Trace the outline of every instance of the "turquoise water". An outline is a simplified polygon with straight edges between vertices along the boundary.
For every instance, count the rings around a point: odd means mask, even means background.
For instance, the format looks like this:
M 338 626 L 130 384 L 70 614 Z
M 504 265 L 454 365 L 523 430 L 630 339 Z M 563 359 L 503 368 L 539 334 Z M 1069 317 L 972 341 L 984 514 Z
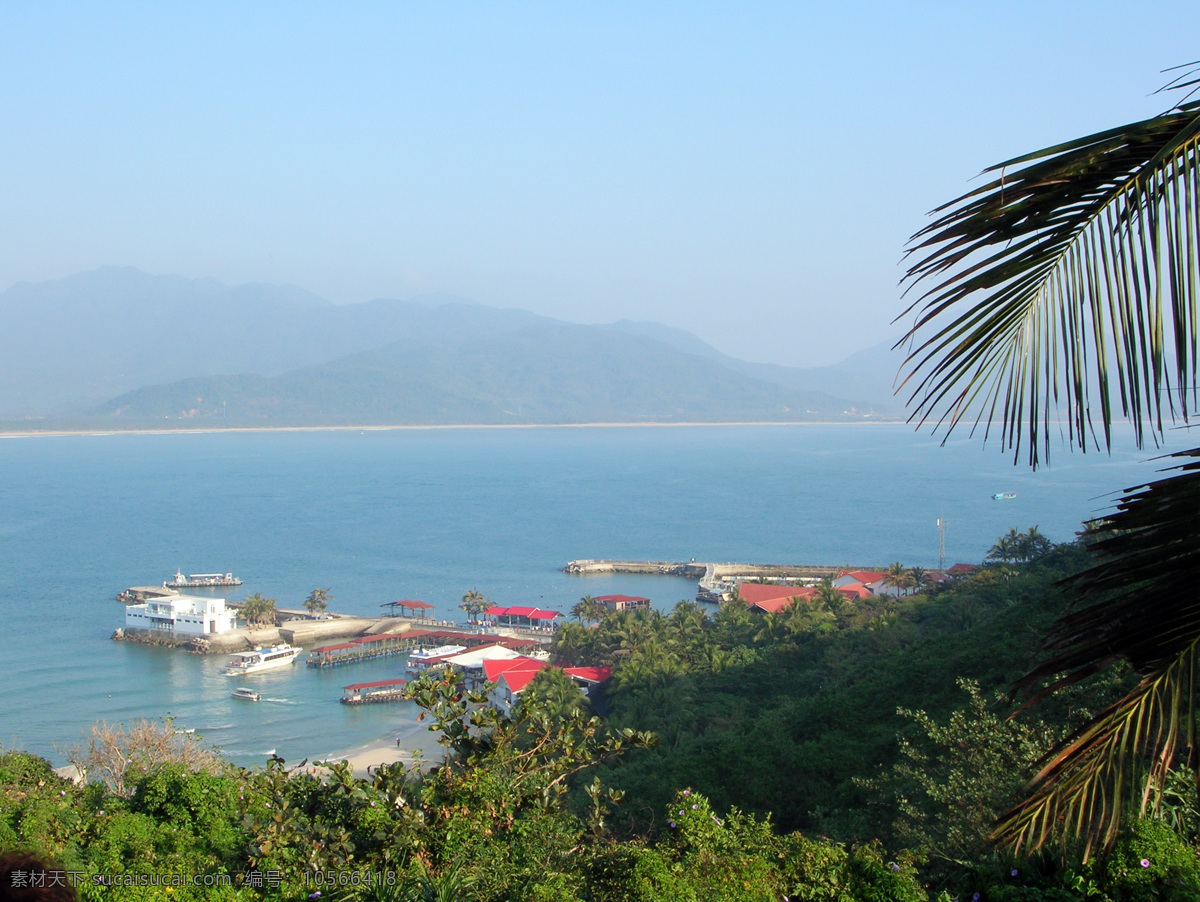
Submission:
M 700 560 L 934 567 L 938 555 L 937 517 L 945 517 L 947 563 L 980 561 L 999 533 L 1036 524 L 1054 540 L 1070 539 L 1082 519 L 1104 511 L 1112 492 L 1150 477 L 1149 454 L 1126 449 L 1111 456 L 1056 453 L 1053 468 L 1035 473 L 1012 467 L 1010 457 L 966 439 L 943 446 L 902 426 L 782 427 L 574 428 L 425 430 L 0 438 L 0 674 L 8 685 L 0 712 L 0 745 L 36 751 L 59 763 L 89 723 L 171 715 L 244 764 L 261 761 L 270 749 L 290 759 L 324 755 L 381 737 L 413 716 L 404 704 L 348 709 L 338 703 L 342 685 L 399 675 L 399 657 L 321 672 L 298 666 L 256 676 L 264 701 L 254 705 L 229 698 L 232 681 L 218 673 L 225 660 L 109 641 L 124 612 L 113 596 L 128 585 L 158 584 L 175 572 L 233 571 L 246 581 L 233 598 L 258 591 L 296 608 L 315 586 L 331 587 L 336 610 L 372 616 L 383 602 L 412 597 L 434 603 L 440 617 L 462 616 L 454 606 L 474 586 L 498 604 L 531 604 L 566 611 L 584 594 L 640 593 L 664 608 L 695 594 L 694 583 L 663 577 L 570 577 L 557 570 L 570 559 Z M 991 501 L 997 491 L 1017 491 L 1014 501 Z

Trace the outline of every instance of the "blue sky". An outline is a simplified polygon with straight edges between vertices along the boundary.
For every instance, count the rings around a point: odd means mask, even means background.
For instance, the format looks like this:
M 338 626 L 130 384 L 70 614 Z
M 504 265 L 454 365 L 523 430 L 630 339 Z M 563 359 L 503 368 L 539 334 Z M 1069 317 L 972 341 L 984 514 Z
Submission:
M 508 3 L 4 4 L 0 10 L 0 288 L 114 264 L 223 281 L 293 283 L 340 303 L 443 292 L 580 322 L 647 319 L 685 328 L 738 357 L 800 366 L 829 363 L 898 334 L 902 248 L 933 207 L 965 191 L 984 166 L 1035 148 L 1162 111 L 1161 69 L 1200 57 L 1194 3 L 1156 2 L 1153 23 L 1132 3 L 1074 2 L 558 4 Z

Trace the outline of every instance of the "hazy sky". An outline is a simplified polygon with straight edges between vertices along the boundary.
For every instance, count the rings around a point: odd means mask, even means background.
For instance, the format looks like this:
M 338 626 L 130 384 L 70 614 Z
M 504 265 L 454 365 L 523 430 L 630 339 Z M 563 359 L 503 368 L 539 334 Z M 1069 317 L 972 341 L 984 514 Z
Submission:
M 110 263 L 193 277 L 296 284 L 340 303 L 446 292 L 580 322 L 651 319 L 688 329 L 737 357 L 795 365 L 825 364 L 897 334 L 901 249 L 931 208 L 967 190 L 982 167 L 1015 154 L 1163 111 L 1161 69 L 1200 57 L 1195 1 L 1142 4 L 1096 2 L 912 3 L 237 3 L 6 3 L 0 10 L 0 286 L 56 278 Z

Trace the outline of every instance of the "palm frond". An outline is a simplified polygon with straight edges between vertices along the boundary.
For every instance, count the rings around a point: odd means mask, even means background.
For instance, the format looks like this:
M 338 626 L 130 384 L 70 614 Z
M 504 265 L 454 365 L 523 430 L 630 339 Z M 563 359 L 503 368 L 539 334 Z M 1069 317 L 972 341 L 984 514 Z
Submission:
M 1194 302 L 1200 285 L 1200 102 L 1191 102 L 1156 117 L 1027 154 L 988 169 L 996 178 L 935 211 L 935 221 L 912 237 L 908 250 L 907 291 L 920 287 L 924 291 L 900 316 L 914 321 L 899 345 L 908 348 L 900 388 L 916 422 L 949 432 L 965 420 L 988 431 L 997 423 L 1003 443 L 1018 456 L 1023 443 L 1035 467 L 1058 428 L 1059 404 L 1067 407 L 1067 436 L 1081 448 L 1111 445 L 1110 425 L 1118 415 L 1133 422 L 1137 441 L 1157 437 L 1174 417 L 1185 421 L 1196 406 L 1197 322 Z M 1185 72 L 1174 87 L 1187 88 L 1196 81 Z
M 1169 769 L 1181 760 L 1195 767 L 1197 748 L 1195 699 L 1200 642 L 1200 516 L 1200 449 L 1170 455 L 1178 463 L 1167 477 L 1126 491 L 1115 513 L 1089 524 L 1083 538 L 1099 562 L 1064 583 L 1081 600 L 1101 599 L 1087 607 L 1072 610 L 1058 621 L 1043 646 L 1052 656 L 1015 683 L 1014 692 L 1052 682 L 1033 695 L 1027 705 L 1064 686 L 1078 682 L 1118 659 L 1128 660 L 1142 678 L 1132 692 L 1092 720 L 1052 752 L 1031 785 L 1031 796 L 1001 819 L 995 835 L 1000 841 L 1028 850 L 1038 848 L 1057 833 L 1083 836 L 1088 845 L 1110 843 L 1115 835 L 1125 804 L 1139 792 L 1143 809 L 1158 798 Z M 1145 776 L 1136 782 L 1131 775 L 1141 769 Z

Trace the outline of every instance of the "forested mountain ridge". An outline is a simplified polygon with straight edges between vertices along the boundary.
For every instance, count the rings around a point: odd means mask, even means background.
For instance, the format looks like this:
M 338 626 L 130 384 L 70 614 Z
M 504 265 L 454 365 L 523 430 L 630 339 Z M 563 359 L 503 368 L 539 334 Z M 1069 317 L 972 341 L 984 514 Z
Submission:
M 686 333 L 651 324 L 643 330 L 570 324 L 518 310 L 501 310 L 446 296 L 337 305 L 292 286 L 248 285 L 227 287 L 213 281 L 149 275 L 132 269 L 107 268 L 52 282 L 18 284 L 0 294 L 0 334 L 13 337 L 0 364 L 0 419 L 94 428 L 190 425 L 197 419 L 244 425 L 331 425 L 349 423 L 469 423 L 641 421 L 853 420 L 894 414 L 880 390 L 863 401 L 848 374 L 844 393 L 825 377 L 814 377 L 815 388 L 805 387 L 805 370 L 738 362 Z

